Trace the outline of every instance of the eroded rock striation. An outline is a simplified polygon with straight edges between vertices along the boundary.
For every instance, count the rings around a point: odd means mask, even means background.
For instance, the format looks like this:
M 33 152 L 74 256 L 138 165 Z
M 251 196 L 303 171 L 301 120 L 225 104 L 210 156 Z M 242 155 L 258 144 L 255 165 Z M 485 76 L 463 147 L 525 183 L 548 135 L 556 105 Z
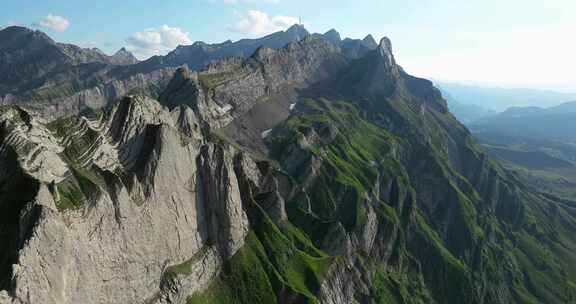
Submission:
M 96 120 L 81 118 L 45 125 L 33 119 L 28 123 L 18 115 L 29 115 L 20 108 L 12 108 L 3 113 L 5 137 L 3 144 L 3 169 L 11 162 L 17 167 L 4 176 L 3 183 L 9 191 L 18 191 L 4 183 L 21 178 L 37 181 L 37 193 L 30 193 L 24 201 L 12 202 L 17 224 L 9 228 L 21 233 L 12 234 L 6 241 L 19 264 L 10 271 L 12 291 L 16 303 L 94 303 L 121 302 L 142 303 L 153 297 L 163 298 L 161 285 L 180 272 L 194 272 L 185 266 L 193 258 L 205 264 L 201 270 L 205 282 L 197 278 L 188 283 L 192 289 L 200 287 L 216 274 L 223 260 L 230 258 L 243 244 L 248 229 L 246 216 L 243 210 L 234 168 L 235 149 L 184 135 L 179 129 L 191 127 L 178 124 L 179 109 L 170 112 L 155 101 L 141 97 L 127 97 L 107 117 Z M 11 192 L 16 198 L 22 193 Z

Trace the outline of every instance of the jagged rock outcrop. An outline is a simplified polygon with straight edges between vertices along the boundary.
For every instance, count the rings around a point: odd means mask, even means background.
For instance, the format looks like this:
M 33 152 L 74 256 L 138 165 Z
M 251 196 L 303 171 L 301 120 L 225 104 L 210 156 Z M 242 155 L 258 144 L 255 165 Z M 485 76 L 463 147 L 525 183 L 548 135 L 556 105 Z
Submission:
M 134 55 L 123 47 L 111 56 L 109 56 L 109 61 L 111 64 L 120 65 L 129 65 L 138 63 L 139 61 Z
M 11 26 L 0 31 L 0 87 L 0 94 L 17 93 L 38 86 L 34 83 L 48 74 L 68 69 L 74 66 L 91 63 L 96 63 L 120 65 L 129 65 L 137 62 L 132 54 L 123 49 L 112 56 L 108 56 L 98 49 L 85 49 L 74 45 L 58 43 L 54 41 L 44 33 L 17 26 Z
M 148 95 L 156 96 L 171 77 L 174 69 L 166 67 L 145 73 L 123 73 L 129 66 L 138 62 L 134 56 L 123 48 L 110 57 L 97 49 L 85 49 L 74 45 L 55 42 L 43 32 L 30 30 L 26 28 L 14 26 L 0 30 L 0 105 L 24 104 L 32 108 L 46 118 L 50 119 L 77 114 L 89 110 L 99 109 L 118 99 L 136 89 Z
M 282 49 L 260 48 L 248 60 L 234 57 L 210 65 L 204 70 L 194 74 L 185 68 L 179 69 L 159 99 L 162 103 L 172 107 L 183 104 L 189 105 L 195 110 L 198 117 L 207 122 L 215 128 L 221 128 L 254 108 L 256 104 L 269 100 L 288 89 L 294 90 L 326 79 L 343 67 L 348 62 L 339 52 L 339 48 L 322 39 L 312 38 L 307 38 L 301 41 L 292 43 Z
M 340 45 L 342 41 L 341 37 L 339 33 L 339 32 L 334 29 L 332 29 L 321 35 L 318 36 L 320 36 L 331 42 L 336 45 Z
M 2 116 L 2 168 L 8 168 L 13 161 L 20 172 L 40 186 L 22 202 L 3 201 L 2 208 L 14 208 L 7 203 L 22 204 L 12 215 L 18 219 L 12 228 L 23 232 L 12 236 L 18 247 L 11 247 L 4 264 L 13 262 L 14 266 L 3 265 L 3 277 L 12 277 L 6 284 L 15 303 L 98 303 L 123 302 L 141 303 L 149 299 L 161 299 L 173 291 L 162 289 L 168 277 L 199 272 L 203 274 L 186 283 L 187 290 L 203 287 L 216 274 L 223 261 L 231 257 L 243 244 L 248 227 L 233 169 L 234 149 L 181 134 L 175 110 L 171 113 L 154 101 L 139 97 L 129 97 L 122 102 L 105 118 L 93 121 L 82 118 L 48 126 L 32 118 L 31 114 L 20 108 L 9 109 Z M 17 172 L 4 171 L 2 178 L 3 191 L 15 191 L 7 181 L 15 178 Z M 19 158 L 9 159 L 15 150 Z M 198 263 L 190 262 L 194 256 Z
M 81 113 L 98 111 L 104 107 L 111 106 L 119 101 L 123 96 L 134 93 L 150 96 L 157 96 L 173 76 L 174 69 L 170 68 L 166 68 L 146 74 L 140 74 L 132 75 L 126 78 L 116 79 L 112 77 L 96 86 L 92 87 L 88 86 L 69 95 L 67 93 L 61 94 L 61 89 L 63 84 L 57 83 L 54 86 L 57 95 L 46 101 L 42 95 L 45 92 L 32 92 L 31 96 L 25 95 L 25 99 L 34 100 L 23 105 L 38 112 L 43 117 L 50 121 L 59 118 Z M 20 104 L 22 97 L 7 101 L 7 104 Z M 95 80 L 93 79 L 87 79 L 86 84 Z M 99 75 L 91 75 L 90 78 L 94 77 Z
M 180 46 L 165 56 L 155 56 L 136 65 L 132 69 L 144 71 L 149 71 L 164 67 L 176 67 L 185 66 L 192 70 L 199 70 L 203 68 L 208 64 L 215 61 L 229 57 L 237 57 L 246 58 L 251 56 L 257 49 L 262 47 L 271 48 L 281 48 L 292 42 L 296 42 L 301 40 L 310 35 L 306 29 L 300 25 L 294 25 L 285 31 L 276 32 L 261 38 L 253 39 L 243 39 L 235 42 L 229 41 L 216 44 L 210 44 L 203 42 L 197 42 L 188 46 Z
M 376 49 L 379 46 L 371 35 L 367 35 L 364 39 L 360 40 L 361 39 L 353 39 L 345 38 L 341 43 L 341 47 L 344 55 L 349 58 L 356 59 L 362 58 L 370 52 Z
M 16 104 L 31 107 L 49 120 L 95 110 L 116 102 L 124 95 L 136 92 L 154 97 L 162 92 L 176 69 L 183 66 L 195 71 L 201 70 L 212 62 L 228 57 L 249 58 L 260 47 L 277 49 L 311 36 L 302 25 L 294 25 L 285 31 L 281 31 L 258 39 L 243 39 L 236 42 L 227 41 L 220 44 L 195 43 L 189 46 L 181 46 L 165 56 L 156 56 L 140 62 L 130 53 L 124 47 L 110 57 L 97 49 L 85 49 L 69 44 L 56 43 L 44 33 L 20 27 L 10 27 L 0 31 L 0 73 L 5 76 L 0 77 L 0 105 Z M 346 40 L 340 44 L 338 32 L 330 31 L 323 35 L 312 36 L 333 41 L 334 46 L 342 47 L 342 54 L 351 58 L 358 58 L 377 47 L 371 45 L 369 40 Z

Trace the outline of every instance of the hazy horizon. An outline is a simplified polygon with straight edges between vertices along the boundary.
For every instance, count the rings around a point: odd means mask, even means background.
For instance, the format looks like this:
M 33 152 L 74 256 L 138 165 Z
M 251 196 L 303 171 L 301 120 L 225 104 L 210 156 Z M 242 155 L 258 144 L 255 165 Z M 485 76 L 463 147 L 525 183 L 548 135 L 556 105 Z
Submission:
M 440 79 L 432 77 L 428 77 L 428 79 L 436 83 L 443 83 L 482 88 L 491 89 L 500 89 L 519 90 L 523 89 L 541 91 L 546 91 L 571 95 L 574 94 L 576 97 L 576 87 L 568 85 L 556 84 L 544 84 L 532 83 L 534 84 L 526 83 L 506 82 L 486 81 L 467 79 L 458 80 L 448 79 Z M 427 76 L 421 75 L 416 75 L 421 77 L 425 77 Z

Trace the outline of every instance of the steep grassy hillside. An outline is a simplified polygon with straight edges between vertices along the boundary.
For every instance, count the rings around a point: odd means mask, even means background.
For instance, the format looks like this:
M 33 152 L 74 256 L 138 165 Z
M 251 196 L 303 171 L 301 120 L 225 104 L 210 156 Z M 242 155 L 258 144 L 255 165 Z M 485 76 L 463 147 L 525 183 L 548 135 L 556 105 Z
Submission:
M 229 267 L 207 292 L 190 296 L 189 303 L 240 303 L 249 298 L 256 303 L 279 302 L 303 302 L 316 303 L 318 290 L 327 269 L 336 272 L 341 263 L 356 272 L 365 291 L 356 300 L 384 303 L 573 303 L 575 290 L 572 262 L 576 257 L 573 252 L 575 215 L 573 210 L 557 199 L 532 193 L 499 166 L 488 160 L 463 128 L 459 134 L 451 133 L 450 129 L 439 129 L 439 123 L 433 115 L 422 117 L 420 112 L 392 102 L 382 112 L 369 114 L 362 110 L 363 105 L 350 101 L 332 101 L 321 98 L 304 100 L 286 122 L 274 129 L 268 141 L 271 154 L 300 186 L 302 193 L 286 203 L 288 219 L 275 224 L 264 214 L 253 215 L 251 219 L 268 226 L 256 225 L 246 248 L 232 260 Z M 301 254 L 286 258 L 284 263 L 274 262 L 277 256 L 293 251 L 281 241 L 270 242 L 271 235 L 264 231 L 274 231 L 278 239 L 291 240 L 292 246 L 311 250 L 305 260 L 318 262 L 297 268 L 299 273 L 311 271 L 303 280 L 289 274 L 292 263 L 300 264 Z M 391 125 L 403 121 L 403 129 L 385 128 L 369 120 L 371 115 Z M 446 148 L 446 141 L 459 139 L 463 136 L 457 147 Z M 459 129 L 457 122 L 447 115 L 440 123 L 449 123 Z M 251 278 L 251 285 L 242 288 L 245 278 Z M 253 288 L 265 294 L 251 292 L 245 288 Z M 261 211 L 258 204 L 254 203 L 255 209 Z M 426 134 L 436 135 L 422 138 Z

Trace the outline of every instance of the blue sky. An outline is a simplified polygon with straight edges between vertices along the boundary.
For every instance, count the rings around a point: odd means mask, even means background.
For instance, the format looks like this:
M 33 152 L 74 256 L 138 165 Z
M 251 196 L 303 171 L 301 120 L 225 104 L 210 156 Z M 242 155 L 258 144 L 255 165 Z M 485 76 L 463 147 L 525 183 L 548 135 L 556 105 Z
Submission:
M 1 0 L 0 26 L 15 24 L 42 29 L 57 41 L 74 43 L 87 47 L 99 47 L 110 54 L 124 45 L 141 57 L 165 53 L 179 44 L 187 44 L 194 41 L 219 42 L 228 39 L 236 40 L 245 37 L 257 37 L 286 27 L 301 17 L 309 31 L 323 32 L 335 27 L 343 36 L 361 38 L 370 33 L 376 37 L 389 36 L 392 40 L 397 60 L 409 72 L 415 75 L 453 81 L 472 81 L 486 84 L 548 88 L 576 91 L 576 38 L 576 0 L 432 0 L 339 0 L 164 0 L 160 1 L 110 0 L 89 1 L 27 0 Z

